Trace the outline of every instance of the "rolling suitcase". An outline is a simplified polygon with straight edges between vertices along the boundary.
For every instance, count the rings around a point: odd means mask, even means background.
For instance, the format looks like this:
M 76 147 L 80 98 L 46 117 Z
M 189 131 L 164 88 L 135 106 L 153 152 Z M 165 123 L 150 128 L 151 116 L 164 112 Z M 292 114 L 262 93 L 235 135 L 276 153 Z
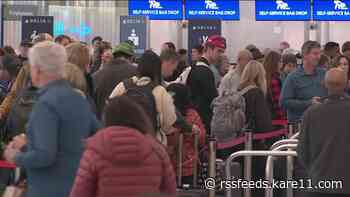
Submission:
M 184 135 L 186 135 L 182 133 L 179 135 L 177 153 L 177 182 L 178 186 L 177 193 L 177 197 L 207 197 L 209 193 L 208 190 L 205 189 L 200 186 L 201 182 L 198 179 L 199 175 L 198 174 L 198 168 L 199 164 L 198 160 L 199 156 L 199 132 L 196 132 L 194 136 L 195 137 L 194 142 L 195 159 L 193 159 L 194 164 L 193 173 L 193 180 L 192 185 L 183 185 L 182 182 L 182 173 L 183 143 Z M 206 166 L 206 163 L 203 164 L 200 166 Z
M 177 181 L 178 185 L 177 194 L 178 197 L 213 197 L 215 196 L 220 197 L 225 195 L 225 189 L 220 188 L 220 182 L 225 179 L 226 175 L 225 170 L 225 162 L 222 160 L 216 158 L 216 139 L 211 137 L 208 141 L 209 141 L 208 152 L 208 162 L 202 162 L 200 166 L 197 159 L 194 159 L 193 178 L 193 185 L 183 185 L 181 180 L 182 176 L 182 158 L 183 142 L 184 134 L 180 133 L 178 143 L 177 164 Z M 235 179 L 238 179 L 242 177 L 242 169 L 240 163 L 235 162 L 231 164 L 231 172 L 235 175 Z M 216 186 L 215 190 L 210 190 L 205 187 L 205 180 L 211 177 L 215 177 L 216 182 Z M 199 159 L 199 138 L 198 133 L 195 136 L 194 151 L 195 149 L 195 157 Z M 232 192 L 232 196 L 238 197 L 242 196 L 242 190 L 235 188 Z M 199 165 L 201 169 L 197 169 Z

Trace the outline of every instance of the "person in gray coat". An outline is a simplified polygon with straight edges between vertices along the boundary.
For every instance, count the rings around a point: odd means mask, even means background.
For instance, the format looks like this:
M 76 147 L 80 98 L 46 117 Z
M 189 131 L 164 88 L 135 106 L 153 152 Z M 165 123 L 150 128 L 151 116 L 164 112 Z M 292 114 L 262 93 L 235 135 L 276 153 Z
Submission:
M 349 172 L 350 160 L 348 156 L 350 153 L 350 132 L 349 134 L 350 126 L 349 124 L 350 120 L 350 98 L 345 92 L 348 83 L 347 74 L 342 70 L 338 68 L 334 68 L 327 72 L 325 79 L 325 84 L 328 91 L 328 96 L 322 99 L 321 103 L 313 105 L 304 113 L 302 130 L 299 137 L 299 142 L 297 150 L 299 160 L 305 167 L 307 174 L 311 181 L 313 189 L 310 190 L 307 195 L 309 197 L 333 197 L 350 196 L 350 170 Z
M 99 123 L 93 113 L 87 100 L 70 86 L 67 81 L 63 80 L 63 74 L 64 66 L 67 60 L 67 55 L 65 49 L 58 44 L 49 41 L 45 41 L 37 44 L 30 50 L 29 57 L 31 72 L 31 77 L 33 85 L 39 88 L 39 98 L 33 109 L 29 119 L 26 135 L 16 137 L 7 147 L 3 155 L 8 161 L 13 162 L 19 167 L 25 169 L 27 173 L 27 197 L 68 197 L 74 181 L 84 147 L 84 140 L 94 134 L 99 127 Z

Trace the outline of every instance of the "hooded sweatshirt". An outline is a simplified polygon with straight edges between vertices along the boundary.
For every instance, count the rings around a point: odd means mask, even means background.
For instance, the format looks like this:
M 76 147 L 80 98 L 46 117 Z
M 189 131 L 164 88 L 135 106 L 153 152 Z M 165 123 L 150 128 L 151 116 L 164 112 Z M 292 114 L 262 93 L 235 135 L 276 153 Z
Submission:
M 165 193 L 171 196 L 175 196 L 176 192 L 176 184 L 174 171 L 171 165 L 170 160 L 164 147 L 152 137 L 148 135 L 144 135 L 135 129 L 124 127 L 114 126 L 116 127 L 109 127 L 100 131 L 93 137 L 88 140 L 86 150 L 82 158 L 75 182 L 70 197 L 108 197 L 112 196 L 129 197 L 134 197 L 149 193 Z

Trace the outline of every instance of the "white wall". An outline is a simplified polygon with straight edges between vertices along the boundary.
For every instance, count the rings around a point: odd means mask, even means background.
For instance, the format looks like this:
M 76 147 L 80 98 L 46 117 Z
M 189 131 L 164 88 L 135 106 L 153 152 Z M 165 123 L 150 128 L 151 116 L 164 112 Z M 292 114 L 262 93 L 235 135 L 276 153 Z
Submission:
M 180 36 L 179 34 L 178 23 L 177 21 L 157 20 L 154 20 L 150 21 L 150 48 L 152 48 L 155 52 L 160 53 L 161 45 L 166 42 L 173 42 L 178 48 L 178 39 Z
M 228 47 L 227 52 L 230 58 L 235 58 L 238 51 L 244 48 L 249 44 L 254 44 L 263 51 L 266 48 L 274 49 L 278 48 L 281 41 L 288 41 L 291 45 L 291 47 L 299 50 L 301 46 L 304 41 L 304 22 L 297 22 L 287 21 L 283 22 L 273 21 L 255 21 L 255 1 L 240 1 L 240 21 L 223 21 L 222 25 L 223 35 L 227 40 Z
M 329 22 L 329 41 L 332 41 L 339 42 L 340 45 L 347 41 L 350 41 L 350 35 L 349 37 L 350 31 L 350 22 Z
M 292 48 L 299 50 L 304 41 L 304 28 L 305 30 L 304 22 L 299 22 L 287 21 L 283 22 L 273 21 L 255 21 L 255 1 L 240 1 L 240 7 L 241 17 L 240 21 L 222 21 L 222 34 L 227 40 L 227 55 L 232 59 L 236 59 L 236 54 L 247 45 L 253 43 L 262 50 L 266 48 L 270 48 L 274 49 L 278 48 L 281 41 L 288 41 L 291 45 Z M 182 29 L 180 23 L 182 22 L 172 21 L 164 21 L 158 20 L 150 22 L 150 47 L 159 53 L 161 44 L 169 41 L 174 42 L 177 48 L 187 48 L 188 28 Z
M 254 44 L 262 50 L 266 48 L 270 48 L 274 49 L 278 48 L 281 41 L 288 41 L 291 45 L 292 48 L 299 50 L 304 41 L 304 31 L 305 27 L 303 22 L 283 21 L 285 22 L 273 21 L 255 21 L 255 1 L 240 1 L 240 7 L 241 17 L 240 21 L 222 21 L 222 34 L 227 40 L 227 54 L 231 59 L 235 59 L 237 52 L 249 44 Z M 159 53 L 160 51 L 161 44 L 169 41 L 174 42 L 177 48 L 187 48 L 188 31 L 187 27 L 183 30 L 180 24 L 182 22 L 172 21 L 166 21 L 156 20 L 150 22 L 150 47 Z
M 49 15 L 54 16 L 54 20 L 64 22 L 66 27 L 79 27 L 83 23 L 91 28 L 92 32 L 88 35 L 84 36 L 66 31 L 64 33 L 77 39 L 83 41 L 90 43 L 94 36 L 102 36 L 105 40 L 109 41 L 114 45 L 119 43 L 120 35 L 120 16 L 128 15 L 128 10 L 124 7 L 72 7 L 60 6 L 49 6 Z

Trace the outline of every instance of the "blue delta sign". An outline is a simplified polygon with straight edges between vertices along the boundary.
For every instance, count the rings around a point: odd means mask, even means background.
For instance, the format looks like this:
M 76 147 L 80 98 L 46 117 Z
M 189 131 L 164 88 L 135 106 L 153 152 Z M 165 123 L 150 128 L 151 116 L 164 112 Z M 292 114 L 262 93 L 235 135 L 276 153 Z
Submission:
M 259 21 L 306 21 L 311 19 L 311 0 L 256 0 L 256 20 Z
M 239 0 L 186 0 L 185 9 L 186 7 L 186 19 L 209 19 L 230 20 L 239 20 L 240 18 L 239 7 Z
M 129 0 L 129 15 L 132 16 L 147 16 L 152 20 L 182 20 L 183 16 L 183 7 L 182 0 Z
M 314 0 L 313 16 L 314 20 L 323 21 L 345 21 L 350 20 L 350 0 Z

